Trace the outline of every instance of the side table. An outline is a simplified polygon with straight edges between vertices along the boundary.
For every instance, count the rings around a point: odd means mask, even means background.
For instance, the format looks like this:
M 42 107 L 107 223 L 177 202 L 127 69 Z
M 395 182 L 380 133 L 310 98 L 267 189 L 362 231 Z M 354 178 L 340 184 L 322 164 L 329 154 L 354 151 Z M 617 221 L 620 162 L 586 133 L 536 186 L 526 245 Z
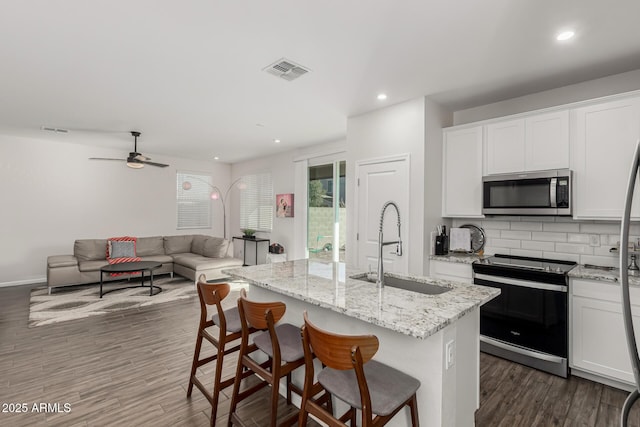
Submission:
M 244 244 L 243 249 L 243 266 L 256 265 L 261 263 L 258 256 L 259 252 L 259 247 L 261 243 L 266 243 L 265 250 L 264 254 L 268 253 L 268 249 L 270 245 L 270 240 L 261 238 L 247 238 L 243 236 L 234 236 L 232 240 L 243 240 Z M 251 244 L 252 243 L 254 244 L 255 252 L 254 264 L 248 264 L 247 259 L 247 243 Z M 266 254 L 264 260 L 266 261 Z

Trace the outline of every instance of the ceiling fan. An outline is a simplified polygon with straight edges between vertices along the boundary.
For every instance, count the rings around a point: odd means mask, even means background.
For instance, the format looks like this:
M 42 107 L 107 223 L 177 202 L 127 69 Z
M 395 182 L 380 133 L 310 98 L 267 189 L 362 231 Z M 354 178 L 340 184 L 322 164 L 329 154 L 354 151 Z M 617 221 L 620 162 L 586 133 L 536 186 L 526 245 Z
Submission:
M 150 161 L 151 159 L 137 152 L 137 138 L 142 134 L 137 131 L 132 131 L 130 132 L 134 139 L 134 152 L 130 152 L 127 159 L 103 158 L 97 158 L 93 157 L 88 159 L 93 160 L 105 160 L 122 161 L 126 161 L 127 166 L 131 168 L 137 169 L 142 168 L 146 165 L 154 166 L 159 167 L 168 167 L 169 165 Z

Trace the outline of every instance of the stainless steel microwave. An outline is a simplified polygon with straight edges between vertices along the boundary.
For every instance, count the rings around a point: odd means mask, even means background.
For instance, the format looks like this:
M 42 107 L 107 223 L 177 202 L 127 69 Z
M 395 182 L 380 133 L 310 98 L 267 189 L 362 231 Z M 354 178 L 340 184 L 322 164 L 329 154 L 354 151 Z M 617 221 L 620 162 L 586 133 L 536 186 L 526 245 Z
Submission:
M 483 206 L 482 213 L 488 215 L 545 215 L 568 216 L 572 214 L 572 171 L 567 169 L 495 175 L 483 177 Z

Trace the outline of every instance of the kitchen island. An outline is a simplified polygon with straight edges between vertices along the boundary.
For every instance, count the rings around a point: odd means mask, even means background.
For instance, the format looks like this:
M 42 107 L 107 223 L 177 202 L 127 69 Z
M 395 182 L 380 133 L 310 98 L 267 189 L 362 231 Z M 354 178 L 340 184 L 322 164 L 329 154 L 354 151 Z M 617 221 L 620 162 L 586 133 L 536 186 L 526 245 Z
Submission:
M 286 262 L 223 270 L 226 274 L 249 281 L 249 299 L 260 301 L 281 300 L 287 305 L 284 321 L 298 325 L 303 323 L 302 312 L 306 310 L 311 321 L 320 327 L 341 334 L 373 334 L 379 337 L 380 349 L 374 358 L 399 369 L 420 380 L 421 386 L 417 394 L 421 426 L 469 426 L 474 424 L 474 414 L 479 402 L 479 307 L 500 294 L 498 289 L 422 277 L 411 278 L 427 287 L 436 286 L 447 288 L 442 294 L 430 295 L 386 286 L 379 290 L 375 284 L 352 278 L 358 276 L 358 272 L 347 269 L 343 263 L 322 262 L 306 260 L 295 260 Z M 406 408 L 391 421 L 390 426 L 410 426 L 409 412 Z M 302 383 L 302 371 L 297 379 Z

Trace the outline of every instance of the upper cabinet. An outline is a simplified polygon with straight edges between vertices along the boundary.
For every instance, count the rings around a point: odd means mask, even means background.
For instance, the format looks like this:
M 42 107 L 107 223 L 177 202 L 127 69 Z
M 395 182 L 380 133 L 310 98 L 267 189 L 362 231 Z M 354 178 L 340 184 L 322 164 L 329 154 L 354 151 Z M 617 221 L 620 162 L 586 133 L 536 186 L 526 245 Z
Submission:
M 487 174 L 495 174 L 569 168 L 569 111 L 558 111 L 533 116 L 488 124 L 485 154 L 487 169 Z
M 575 131 L 572 138 L 571 167 L 574 172 L 574 217 L 582 219 L 621 219 L 633 153 L 640 136 L 640 97 L 634 97 L 577 108 L 572 111 Z M 640 189 L 637 183 L 631 215 L 636 219 L 640 218 L 639 199 Z
M 444 131 L 443 144 L 443 174 L 442 213 L 443 217 L 482 217 L 482 181 L 483 129 L 482 125 L 474 127 Z

